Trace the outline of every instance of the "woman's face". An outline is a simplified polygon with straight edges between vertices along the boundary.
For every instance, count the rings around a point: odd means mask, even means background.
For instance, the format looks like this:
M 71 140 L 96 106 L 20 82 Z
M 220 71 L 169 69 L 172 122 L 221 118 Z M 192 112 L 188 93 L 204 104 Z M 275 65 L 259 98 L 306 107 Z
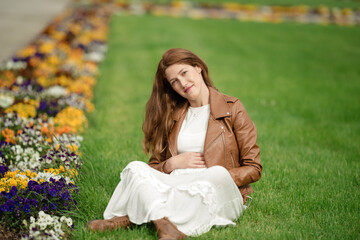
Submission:
M 202 77 L 201 73 L 202 69 L 197 66 L 194 67 L 190 65 L 184 64 L 175 64 L 170 66 L 165 70 L 165 74 L 168 81 L 174 90 L 180 95 L 188 100 L 192 106 L 197 107 L 200 103 L 200 106 L 203 105 L 203 100 L 207 101 L 208 95 L 207 97 L 208 90 L 206 85 Z

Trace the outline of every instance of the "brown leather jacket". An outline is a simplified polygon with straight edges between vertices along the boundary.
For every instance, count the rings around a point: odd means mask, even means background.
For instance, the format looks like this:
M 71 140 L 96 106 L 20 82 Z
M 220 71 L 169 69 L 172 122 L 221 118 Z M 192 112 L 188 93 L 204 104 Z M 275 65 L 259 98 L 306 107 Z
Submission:
M 237 98 L 224 95 L 213 88 L 209 86 L 210 100 L 210 114 L 204 148 L 204 156 L 207 167 L 218 165 L 225 167 L 228 171 L 242 194 L 245 202 L 248 194 L 254 192 L 249 183 L 258 181 L 261 176 L 262 166 L 260 162 L 260 150 L 257 141 L 257 133 L 255 125 L 254 125 L 241 102 Z M 163 167 L 167 159 L 178 154 L 177 149 L 177 138 L 183 121 L 186 115 L 188 104 L 185 104 L 185 106 L 174 111 L 174 123 L 168 140 L 168 144 L 160 160 L 152 156 L 149 161 L 150 166 L 164 173 Z

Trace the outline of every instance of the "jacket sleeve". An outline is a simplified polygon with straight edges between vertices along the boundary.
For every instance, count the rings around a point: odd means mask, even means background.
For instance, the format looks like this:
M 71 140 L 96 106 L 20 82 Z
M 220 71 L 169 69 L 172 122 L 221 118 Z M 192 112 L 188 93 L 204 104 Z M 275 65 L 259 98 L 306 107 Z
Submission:
M 151 156 L 149 160 L 149 166 L 161 172 L 165 173 L 164 170 L 164 166 L 167 160 L 165 160 L 165 155 L 166 151 L 165 151 L 160 155 L 161 159 L 156 158 L 155 156 Z
M 240 167 L 235 168 L 228 170 L 231 176 L 238 187 L 246 185 L 250 183 L 258 181 L 260 179 L 262 170 L 262 166 L 260 162 L 260 149 L 257 143 L 257 132 L 256 128 L 254 124 L 251 120 L 249 116 L 241 102 L 238 99 L 233 106 L 234 111 L 232 116 L 234 117 L 233 124 L 233 129 L 236 139 L 239 151 L 240 156 L 239 157 Z

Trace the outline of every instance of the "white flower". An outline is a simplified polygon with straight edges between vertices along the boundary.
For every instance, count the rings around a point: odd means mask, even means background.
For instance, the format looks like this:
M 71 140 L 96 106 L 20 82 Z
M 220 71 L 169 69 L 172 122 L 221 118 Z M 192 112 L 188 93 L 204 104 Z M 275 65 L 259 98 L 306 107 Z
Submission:
M 56 98 L 61 97 L 66 95 L 66 89 L 63 87 L 57 85 L 55 86 L 50 87 L 42 92 L 44 93 L 43 94 L 47 96 L 51 96 Z
M 0 107 L 5 109 L 6 108 L 10 106 L 14 103 L 14 98 L 13 96 L 1 95 L 0 96 Z
M 73 223 L 71 218 L 67 218 L 66 221 L 67 225 L 70 227 L 71 227 Z
M 39 214 L 39 218 L 45 218 L 45 217 L 46 213 L 45 215 L 44 211 L 40 211 Z
M 63 215 L 60 219 L 60 222 L 62 222 L 66 221 L 66 217 L 64 216 Z
M 101 62 L 103 60 L 104 56 L 103 54 L 96 52 L 92 52 L 87 54 L 83 57 L 87 60 L 97 62 Z
M 59 233 L 63 232 L 62 231 L 61 228 L 61 224 L 57 224 L 54 226 L 54 230 Z
M 29 226 L 29 228 L 30 230 L 36 227 L 36 224 L 35 223 L 31 223 Z
M 46 215 L 45 222 L 48 224 L 46 225 L 51 225 L 53 222 L 53 220 L 49 214 L 47 217 Z
M 23 82 L 24 78 L 22 76 L 18 76 L 16 79 L 16 83 L 19 85 L 21 85 Z
M 24 218 L 23 223 L 26 227 L 27 226 L 27 222 Z
M 41 222 L 43 223 L 37 225 L 41 228 L 39 229 L 42 230 L 46 229 L 47 225 L 48 224 Z

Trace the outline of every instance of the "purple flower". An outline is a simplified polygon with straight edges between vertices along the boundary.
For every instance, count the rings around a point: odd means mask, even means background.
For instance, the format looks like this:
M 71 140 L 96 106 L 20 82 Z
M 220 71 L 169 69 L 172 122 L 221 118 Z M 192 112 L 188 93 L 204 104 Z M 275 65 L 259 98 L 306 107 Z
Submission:
M 6 203 L 2 205 L 1 204 L 0 210 L 3 212 L 8 212 L 9 211 L 9 207 Z
M 13 192 L 9 191 L 10 192 L 6 193 L 6 197 L 7 199 L 11 199 L 14 195 Z
M 42 187 L 40 185 L 36 185 L 38 186 L 35 186 L 33 190 L 38 193 L 41 193 Z
M 50 188 L 48 191 L 50 195 L 50 196 L 55 197 L 57 192 L 55 186 L 54 188 Z
M 36 52 L 35 55 L 36 56 L 42 59 L 44 59 L 45 55 L 46 54 L 42 53 Z
M 57 190 L 61 190 L 65 185 L 66 184 L 62 181 L 56 181 L 55 186 Z
M 35 207 L 39 206 L 38 205 L 38 201 L 36 199 L 32 199 L 31 201 L 31 205 Z
M 54 210 L 56 210 L 56 203 L 50 203 L 50 207 Z
M 71 197 L 68 191 L 66 190 L 65 192 L 61 194 L 61 198 L 66 201 L 71 199 Z
M 3 175 L 8 171 L 8 167 L 4 165 L 3 165 L 1 166 L 0 167 L 0 174 Z M 1 158 L 1 154 L 0 155 Z M 1 150 L 0 152 L 1 153 Z
M 28 182 L 28 188 L 30 191 L 33 190 L 34 187 L 38 185 L 39 184 L 35 181 L 31 180 Z
M 47 106 L 47 102 L 45 101 L 41 101 L 39 106 L 39 110 L 44 111 L 45 110 Z
M 12 212 L 14 211 L 15 207 L 14 203 L 16 203 L 12 200 L 8 200 L 6 203 L 8 206 L 9 211 Z
M 30 212 L 30 204 L 26 203 L 23 207 L 23 210 L 28 213 Z
M 49 208 L 47 204 L 45 204 L 47 203 L 43 204 L 42 209 L 43 211 L 47 211 Z

